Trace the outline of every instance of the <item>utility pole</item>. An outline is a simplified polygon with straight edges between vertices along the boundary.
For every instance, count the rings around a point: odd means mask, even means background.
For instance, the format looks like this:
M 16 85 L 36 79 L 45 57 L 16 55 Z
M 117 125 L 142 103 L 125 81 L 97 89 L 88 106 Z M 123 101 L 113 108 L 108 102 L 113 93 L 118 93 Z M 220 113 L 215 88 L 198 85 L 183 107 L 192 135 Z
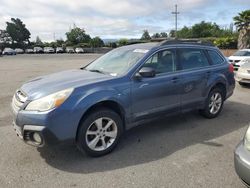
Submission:
M 175 15 L 175 38 L 177 38 L 177 15 L 181 13 L 179 12 L 178 11 L 178 7 L 176 3 L 175 8 L 175 12 L 173 12 L 171 13 Z

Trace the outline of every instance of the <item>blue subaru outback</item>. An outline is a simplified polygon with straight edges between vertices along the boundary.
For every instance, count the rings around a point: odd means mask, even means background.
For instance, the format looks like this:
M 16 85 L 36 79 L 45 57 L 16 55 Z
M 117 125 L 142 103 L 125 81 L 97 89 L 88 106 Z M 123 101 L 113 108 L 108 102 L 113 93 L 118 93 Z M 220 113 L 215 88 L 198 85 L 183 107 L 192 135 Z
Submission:
M 144 122 L 162 116 L 196 109 L 207 118 L 214 118 L 220 114 L 225 100 L 232 95 L 235 87 L 233 68 L 217 48 L 209 44 L 198 41 L 176 40 L 170 40 L 157 43 L 148 43 L 131 45 L 115 49 L 104 55 L 88 65 L 80 69 L 70 70 L 36 78 L 29 81 L 20 87 L 13 96 L 12 105 L 14 116 L 13 126 L 18 136 L 27 143 L 39 147 L 70 140 L 75 142 L 79 150 L 93 156 L 100 156 L 111 152 L 119 141 L 124 131 Z

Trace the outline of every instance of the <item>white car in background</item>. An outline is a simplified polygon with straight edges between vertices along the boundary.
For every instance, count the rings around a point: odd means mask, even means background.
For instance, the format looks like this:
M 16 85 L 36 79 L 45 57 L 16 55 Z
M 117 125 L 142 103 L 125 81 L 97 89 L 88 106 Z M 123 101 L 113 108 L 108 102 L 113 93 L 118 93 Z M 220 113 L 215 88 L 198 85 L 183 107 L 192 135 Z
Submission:
M 228 58 L 229 59 L 229 63 L 231 63 L 234 67 L 235 70 L 239 70 L 237 69 L 245 63 L 249 61 L 250 61 L 250 49 L 241 49 L 243 50 L 238 50 L 238 51 Z
M 44 53 L 55 53 L 55 52 L 54 48 L 50 47 L 44 47 Z
M 66 47 L 66 52 L 69 53 L 75 53 L 74 48 L 72 47 Z
M 84 53 L 84 52 L 83 48 L 79 48 L 79 47 L 75 49 L 75 52 L 78 53 Z
M 4 55 L 16 55 L 15 49 L 14 51 L 12 48 L 5 48 L 2 53 Z
M 250 61 L 248 62 L 247 62 L 240 66 L 236 74 L 235 79 L 240 85 L 250 84 Z
M 34 48 L 33 52 L 36 53 L 44 53 L 43 49 L 40 47 L 34 47 Z
M 30 49 L 26 49 L 25 52 L 25 53 L 30 54 L 34 53 L 34 50 L 29 48 Z
M 56 49 L 56 53 L 64 53 L 64 49 L 61 47 L 57 47 Z
M 16 54 L 23 54 L 24 52 L 24 50 L 20 48 L 16 48 L 15 50 Z

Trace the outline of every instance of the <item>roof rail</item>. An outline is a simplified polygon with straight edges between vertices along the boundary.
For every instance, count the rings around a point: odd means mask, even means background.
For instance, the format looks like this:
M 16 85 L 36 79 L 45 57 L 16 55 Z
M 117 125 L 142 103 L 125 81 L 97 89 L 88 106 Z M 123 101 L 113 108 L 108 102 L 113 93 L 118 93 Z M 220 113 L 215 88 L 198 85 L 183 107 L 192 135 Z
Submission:
M 186 44 L 199 45 L 214 46 L 211 42 L 207 41 L 204 41 L 200 39 L 167 39 L 169 40 L 165 40 L 159 43 L 159 46 L 167 45 L 182 44 Z

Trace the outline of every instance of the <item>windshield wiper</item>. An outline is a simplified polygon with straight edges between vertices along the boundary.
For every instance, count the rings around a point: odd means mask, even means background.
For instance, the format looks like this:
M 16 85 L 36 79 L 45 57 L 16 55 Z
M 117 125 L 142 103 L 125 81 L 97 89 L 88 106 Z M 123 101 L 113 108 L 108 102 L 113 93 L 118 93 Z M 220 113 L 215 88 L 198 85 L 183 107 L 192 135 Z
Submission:
M 90 69 L 89 71 L 91 72 L 95 72 L 103 74 L 106 74 L 102 71 L 97 69 Z

